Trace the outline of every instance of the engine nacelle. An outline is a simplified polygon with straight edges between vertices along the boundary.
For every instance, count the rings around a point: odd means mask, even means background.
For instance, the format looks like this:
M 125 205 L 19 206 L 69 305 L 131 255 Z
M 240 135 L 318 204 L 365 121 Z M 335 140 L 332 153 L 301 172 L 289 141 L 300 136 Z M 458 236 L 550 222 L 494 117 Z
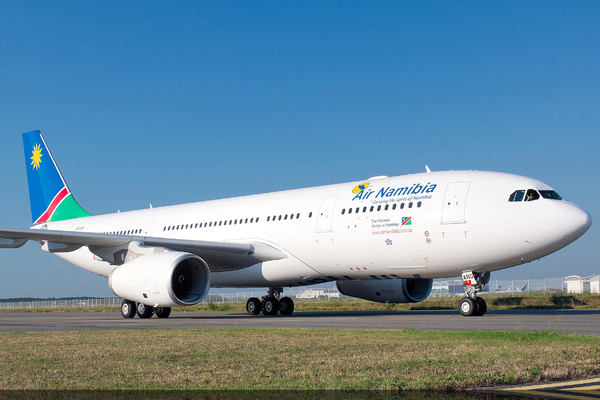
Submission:
M 428 297 L 431 291 L 433 279 L 416 279 L 374 280 L 359 280 L 337 281 L 337 286 L 340 293 L 349 296 L 382 303 L 409 303 L 422 301 Z
M 145 255 L 128 262 L 116 268 L 109 277 L 109 286 L 114 294 L 131 301 L 135 301 L 149 306 L 168 307 L 193 305 L 201 301 L 206 295 L 210 287 L 210 271 L 205 261 L 196 255 L 180 252 L 165 252 Z

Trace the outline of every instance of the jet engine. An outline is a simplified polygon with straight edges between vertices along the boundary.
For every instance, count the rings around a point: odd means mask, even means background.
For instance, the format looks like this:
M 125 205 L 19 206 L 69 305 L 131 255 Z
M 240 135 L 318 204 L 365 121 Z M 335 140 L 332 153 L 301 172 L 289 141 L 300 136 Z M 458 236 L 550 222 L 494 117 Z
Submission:
M 359 280 L 337 281 L 337 286 L 340 293 L 349 296 L 382 303 L 409 303 L 422 301 L 428 297 L 431 291 L 433 279 L 424 279 L 416 278 L 414 279 L 376 280 Z
M 128 300 L 151 306 L 163 307 L 184 306 L 193 305 L 201 301 L 207 295 L 210 285 L 210 271 L 205 261 L 196 255 L 180 252 L 165 252 L 143 255 L 116 268 L 109 277 L 109 286 L 114 294 Z

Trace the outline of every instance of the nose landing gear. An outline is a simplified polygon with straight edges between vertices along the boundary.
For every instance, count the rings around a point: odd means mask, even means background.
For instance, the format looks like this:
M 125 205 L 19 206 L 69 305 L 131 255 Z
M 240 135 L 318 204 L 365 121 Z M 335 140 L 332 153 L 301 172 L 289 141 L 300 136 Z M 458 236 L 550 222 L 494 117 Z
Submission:
M 294 310 L 294 303 L 292 299 L 288 297 L 280 297 L 284 289 L 280 287 L 270 287 L 267 295 L 262 297 L 262 301 L 259 299 L 254 297 L 249 299 L 246 304 L 246 310 L 249 315 L 259 315 L 262 310 L 263 315 L 273 316 L 279 313 L 282 315 L 291 315 Z
M 477 297 L 477 292 L 483 292 L 483 288 L 486 282 L 489 280 L 490 272 L 482 273 L 472 271 L 468 271 L 461 274 L 464 282 L 465 297 L 459 302 L 459 310 L 462 316 L 483 316 L 487 310 L 487 305 L 485 301 L 482 297 Z

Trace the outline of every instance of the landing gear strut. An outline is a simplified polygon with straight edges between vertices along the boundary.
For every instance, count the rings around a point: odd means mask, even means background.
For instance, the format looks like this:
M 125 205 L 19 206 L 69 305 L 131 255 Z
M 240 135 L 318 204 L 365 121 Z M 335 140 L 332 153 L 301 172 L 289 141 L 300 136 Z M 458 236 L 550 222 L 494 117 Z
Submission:
M 292 315 L 294 308 L 294 303 L 292 299 L 288 297 L 280 297 L 284 289 L 280 287 L 270 287 L 267 295 L 262 297 L 262 301 L 254 297 L 247 300 L 246 307 L 247 313 L 250 315 L 258 315 L 262 311 L 263 315 L 273 316 L 279 313 L 282 315 Z
M 485 301 L 482 297 L 477 297 L 477 292 L 483 292 L 484 284 L 489 281 L 490 276 L 490 272 L 483 273 L 471 271 L 468 271 L 461 274 L 464 282 L 465 297 L 459 302 L 459 311 L 464 316 L 483 316 L 487 310 L 487 305 Z

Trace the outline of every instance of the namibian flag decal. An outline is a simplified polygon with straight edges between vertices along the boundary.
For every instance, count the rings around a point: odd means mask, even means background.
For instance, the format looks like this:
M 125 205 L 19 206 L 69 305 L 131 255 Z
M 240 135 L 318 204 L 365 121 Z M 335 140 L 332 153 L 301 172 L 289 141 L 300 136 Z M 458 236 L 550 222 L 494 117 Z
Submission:
M 403 226 L 408 225 L 412 225 L 412 217 L 402 217 L 402 224 Z

